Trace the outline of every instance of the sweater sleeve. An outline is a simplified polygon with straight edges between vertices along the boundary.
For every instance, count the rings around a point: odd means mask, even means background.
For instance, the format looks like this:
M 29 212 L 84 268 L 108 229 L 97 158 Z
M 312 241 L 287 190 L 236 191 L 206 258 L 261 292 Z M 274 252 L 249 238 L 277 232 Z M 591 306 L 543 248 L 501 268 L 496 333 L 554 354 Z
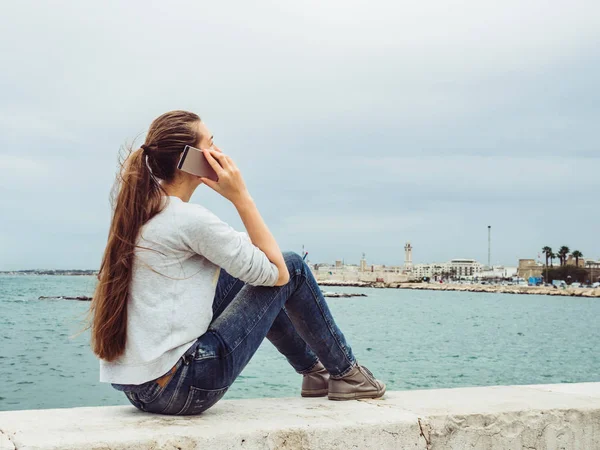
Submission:
M 274 286 L 279 276 L 279 270 L 267 257 L 261 250 L 252 243 L 247 233 L 237 231 L 220 219 L 212 212 L 200 205 L 188 203 L 183 211 L 179 212 L 176 223 L 179 227 L 184 245 L 194 252 L 203 256 L 216 265 L 224 269 L 231 275 L 251 285 L 258 286 Z

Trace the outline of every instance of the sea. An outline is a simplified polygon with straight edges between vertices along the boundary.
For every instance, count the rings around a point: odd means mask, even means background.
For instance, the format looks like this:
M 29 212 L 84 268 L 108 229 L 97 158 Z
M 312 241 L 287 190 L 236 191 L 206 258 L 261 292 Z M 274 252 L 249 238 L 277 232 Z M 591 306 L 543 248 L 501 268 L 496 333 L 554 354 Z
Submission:
M 367 297 L 327 299 L 335 319 L 349 342 L 359 362 L 367 367 L 392 390 L 434 389 L 472 386 L 517 385 L 600 381 L 600 330 L 598 326 L 600 299 L 552 296 L 338 287 L 326 287 L 327 291 L 365 293 Z M 38 299 L 42 296 L 91 296 L 96 282 L 94 276 L 70 276 L 0 275 L 0 411 L 88 406 L 130 405 L 124 394 L 99 381 L 99 362 L 90 349 L 88 331 L 83 331 L 90 302 L 58 299 Z M 301 378 L 266 339 L 254 357 L 227 393 L 225 399 L 300 396 Z

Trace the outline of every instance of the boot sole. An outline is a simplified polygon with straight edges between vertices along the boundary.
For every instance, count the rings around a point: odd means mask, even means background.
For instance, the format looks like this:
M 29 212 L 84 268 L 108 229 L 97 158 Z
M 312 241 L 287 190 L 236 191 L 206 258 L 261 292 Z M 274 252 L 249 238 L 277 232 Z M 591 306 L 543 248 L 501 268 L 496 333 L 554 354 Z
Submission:
M 377 399 L 383 397 L 386 391 L 386 387 L 385 385 L 380 393 L 366 392 L 344 393 L 328 393 L 328 400 L 342 401 L 347 400 L 370 399 Z
M 316 390 L 304 391 L 306 390 L 301 391 L 301 396 L 304 397 L 323 397 L 328 395 L 328 389 L 326 388 L 327 389 Z

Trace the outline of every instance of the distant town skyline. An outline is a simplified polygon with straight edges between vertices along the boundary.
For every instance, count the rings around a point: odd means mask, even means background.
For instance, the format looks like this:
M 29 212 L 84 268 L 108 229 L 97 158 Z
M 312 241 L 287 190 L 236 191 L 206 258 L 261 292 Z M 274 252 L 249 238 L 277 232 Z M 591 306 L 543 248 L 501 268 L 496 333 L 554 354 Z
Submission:
M 368 256 L 365 252 L 361 253 L 361 257 L 357 261 L 347 260 L 343 258 L 336 258 L 330 261 L 315 261 L 310 258 L 310 252 L 308 252 L 307 259 L 311 264 L 324 264 L 335 265 L 336 261 L 342 261 L 346 265 L 350 265 L 361 266 L 361 260 L 364 256 L 367 262 L 367 267 L 374 265 L 378 266 L 383 265 L 391 267 L 407 267 L 406 262 L 406 255 L 404 261 L 396 263 L 384 263 L 376 261 L 372 261 L 368 260 Z M 26 272 L 65 271 L 63 272 L 71 271 L 75 272 L 80 271 L 97 271 L 98 268 L 89 267 L 85 268 L 65 267 L 29 267 L 23 268 L 0 269 L 0 272 Z M 468 260 L 474 260 L 483 267 L 487 267 L 486 263 L 475 258 L 464 258 L 450 258 L 446 260 L 419 261 L 415 262 L 412 258 L 410 266 L 415 266 L 435 264 L 445 264 L 455 260 L 465 259 Z M 532 259 L 543 263 L 545 258 L 540 252 L 533 257 L 526 257 L 518 259 Z M 492 266 L 517 267 L 520 260 L 516 260 L 513 264 L 492 264 Z M 600 261 L 600 258 L 584 257 L 582 259 L 588 261 Z M 413 248 L 411 243 L 411 257 Z M 297 253 L 302 254 L 302 249 Z M 406 249 L 407 242 L 403 248 Z

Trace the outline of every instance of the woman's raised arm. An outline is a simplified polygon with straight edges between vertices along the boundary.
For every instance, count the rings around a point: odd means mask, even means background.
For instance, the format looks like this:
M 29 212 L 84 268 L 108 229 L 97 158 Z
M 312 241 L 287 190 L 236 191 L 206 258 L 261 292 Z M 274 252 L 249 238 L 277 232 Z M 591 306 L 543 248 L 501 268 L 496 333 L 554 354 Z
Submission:
M 219 177 L 217 182 L 205 178 L 201 178 L 205 184 L 233 203 L 242 221 L 253 244 L 260 249 L 279 270 L 279 277 L 275 286 L 285 285 L 289 280 L 289 273 L 281 251 L 276 241 L 261 216 L 256 205 L 246 187 L 240 171 L 231 158 L 218 150 L 206 149 L 204 153 L 207 159 Z

